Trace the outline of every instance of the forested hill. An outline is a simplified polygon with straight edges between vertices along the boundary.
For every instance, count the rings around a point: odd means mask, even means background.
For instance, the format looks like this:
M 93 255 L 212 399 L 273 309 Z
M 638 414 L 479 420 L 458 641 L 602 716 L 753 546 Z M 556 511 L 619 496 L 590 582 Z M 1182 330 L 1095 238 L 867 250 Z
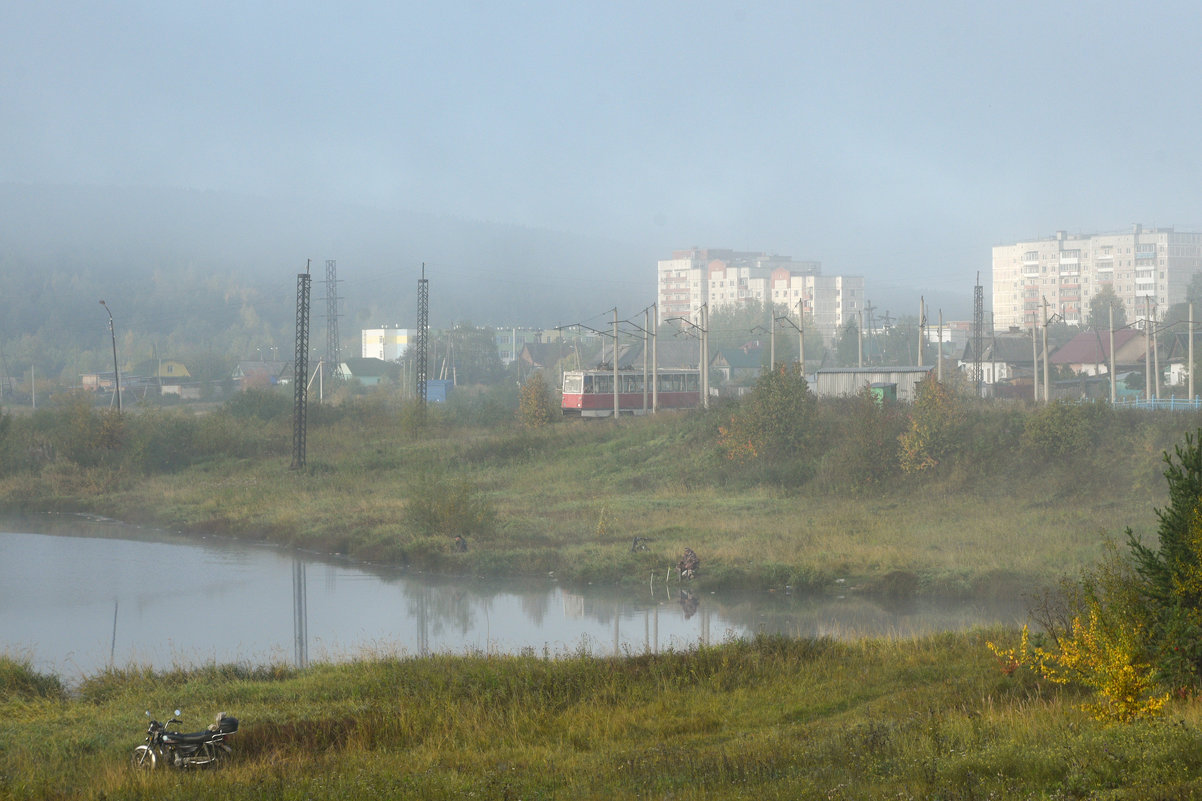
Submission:
M 409 212 L 399 213 L 302 201 L 272 203 L 250 196 L 167 189 L 35 186 L 0 183 L 0 347 L 14 372 L 33 362 L 43 375 L 104 369 L 109 320 L 98 300 L 106 299 L 116 319 L 120 346 L 131 362 L 157 353 L 182 359 L 205 351 L 236 358 L 254 355 L 260 347 L 292 348 L 297 277 L 311 258 L 313 325 L 318 336 L 325 311 L 325 259 L 336 259 L 342 340 L 356 344 L 359 328 L 381 325 L 413 326 L 417 284 L 423 261 L 430 281 L 430 323 L 436 327 L 467 321 L 482 325 L 552 325 L 587 320 L 615 306 L 633 312 L 654 301 L 656 250 L 562 233 Z

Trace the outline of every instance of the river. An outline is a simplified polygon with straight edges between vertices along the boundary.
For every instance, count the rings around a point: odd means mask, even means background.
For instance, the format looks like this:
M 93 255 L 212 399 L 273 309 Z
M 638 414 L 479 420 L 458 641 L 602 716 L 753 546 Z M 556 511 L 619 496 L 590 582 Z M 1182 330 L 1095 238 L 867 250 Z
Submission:
M 805 637 L 912 636 L 989 624 L 1020 625 L 1025 613 L 1022 604 L 945 604 L 929 601 L 882 605 L 837 586 L 819 598 L 777 592 L 706 592 L 703 581 L 683 585 L 658 573 L 638 589 L 561 585 L 552 576 L 501 580 L 426 575 L 394 567 L 360 563 L 214 537 L 187 536 L 83 516 L 50 516 L 0 522 L 0 650 L 72 681 L 112 666 L 147 665 L 160 669 L 210 663 L 297 664 L 383 654 L 417 655 L 435 652 L 531 652 L 553 656 L 584 651 L 596 655 L 655 652 L 765 632 Z

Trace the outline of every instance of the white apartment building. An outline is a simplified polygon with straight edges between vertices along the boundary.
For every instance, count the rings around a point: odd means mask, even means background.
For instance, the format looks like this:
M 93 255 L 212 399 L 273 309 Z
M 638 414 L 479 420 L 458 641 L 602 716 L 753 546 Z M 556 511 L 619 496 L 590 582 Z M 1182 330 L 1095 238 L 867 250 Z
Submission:
M 1192 276 L 1202 269 L 1202 233 L 1177 232 L 1170 228 L 1145 229 L 1136 224 L 1131 231 L 1122 233 L 1071 235 L 1059 230 L 1053 237 L 993 247 L 992 264 L 994 329 L 1002 330 L 1012 326 L 1028 328 L 1057 313 L 1068 323 L 1085 323 L 1088 317 L 1090 299 L 1108 285 L 1123 303 L 1128 321 L 1162 317 L 1171 305 L 1185 301 L 1186 288 Z
M 361 330 L 362 342 L 361 357 L 366 358 L 375 358 L 392 362 L 399 361 L 409 346 L 417 341 L 417 329 L 393 328 L 384 327 L 373 329 L 365 329 Z
M 821 275 L 821 263 L 816 261 L 795 261 L 789 258 L 761 253 L 714 249 L 693 248 L 674 252 L 672 258 L 658 261 L 658 300 L 661 320 L 677 317 L 693 319 L 701 304 L 707 304 L 711 312 L 727 307 L 753 303 L 760 304 L 770 302 L 794 312 L 800 303 L 827 343 L 832 341 L 840 327 L 853 319 L 864 303 L 864 281 L 862 277 Z

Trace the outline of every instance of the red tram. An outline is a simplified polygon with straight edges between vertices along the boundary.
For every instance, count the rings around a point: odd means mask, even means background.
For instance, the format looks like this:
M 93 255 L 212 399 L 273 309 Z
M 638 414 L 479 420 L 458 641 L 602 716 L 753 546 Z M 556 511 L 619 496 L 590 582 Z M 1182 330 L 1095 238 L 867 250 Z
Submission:
M 598 417 L 609 417 L 614 415 L 614 370 L 597 369 L 565 372 L 563 382 L 562 411 L 565 416 Z M 700 372 L 695 369 L 659 369 L 657 379 L 657 405 L 660 410 L 695 408 L 701 404 Z M 618 408 L 621 414 L 643 414 L 652 409 L 652 389 L 650 381 L 644 382 L 644 373 L 640 370 L 618 370 Z

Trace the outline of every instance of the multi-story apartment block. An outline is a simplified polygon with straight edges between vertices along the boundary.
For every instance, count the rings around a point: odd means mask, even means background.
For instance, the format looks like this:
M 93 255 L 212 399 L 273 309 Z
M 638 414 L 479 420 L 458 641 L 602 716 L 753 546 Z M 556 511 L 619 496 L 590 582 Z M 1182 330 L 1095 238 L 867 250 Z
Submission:
M 496 328 L 494 334 L 497 350 L 502 364 L 508 365 L 517 358 L 526 344 L 541 344 L 543 340 L 543 329 L 537 329 L 521 327 L 512 327 L 510 328 Z
M 375 329 L 363 329 L 361 333 L 362 339 L 361 357 L 366 358 L 375 358 L 387 361 L 399 361 L 409 346 L 417 341 L 417 329 L 393 328 L 384 327 Z
M 994 326 L 1000 330 L 1012 326 L 1028 328 L 1058 313 L 1065 322 L 1082 324 L 1088 319 L 1090 299 L 1105 287 L 1110 287 L 1124 305 L 1128 321 L 1162 317 L 1170 306 L 1184 301 L 1187 286 L 1192 276 L 1202 269 L 1202 233 L 1177 232 L 1170 228 L 1147 229 L 1136 224 L 1130 232 L 1106 234 L 1070 235 L 1060 230 L 1054 237 L 993 247 L 992 265 Z
M 821 263 L 816 261 L 795 261 L 787 257 L 751 252 L 695 248 L 673 252 L 673 258 L 658 262 L 658 299 L 661 319 L 684 317 L 691 319 L 703 303 L 712 311 L 738 305 L 772 303 L 793 311 L 800 305 L 828 343 L 864 304 L 864 279 L 860 277 L 821 275 Z

